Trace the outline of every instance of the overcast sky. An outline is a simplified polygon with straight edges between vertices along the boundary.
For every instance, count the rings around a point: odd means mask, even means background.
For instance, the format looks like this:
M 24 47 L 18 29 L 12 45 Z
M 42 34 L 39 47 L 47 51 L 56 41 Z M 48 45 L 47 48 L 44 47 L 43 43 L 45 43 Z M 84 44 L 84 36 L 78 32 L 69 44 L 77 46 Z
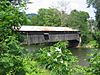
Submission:
M 38 11 L 38 9 L 43 8 L 54 7 L 55 5 L 55 8 L 58 4 L 58 1 L 60 2 L 61 1 L 66 1 L 67 5 L 67 9 L 66 12 L 70 13 L 70 11 L 75 9 L 81 11 L 85 11 L 89 13 L 90 17 L 93 17 L 94 19 L 95 13 L 94 15 L 94 10 L 91 6 L 91 8 L 87 8 L 86 0 L 30 0 L 30 1 L 34 3 L 28 4 L 27 3 L 27 8 L 28 8 L 26 12 L 27 13 L 37 13 Z

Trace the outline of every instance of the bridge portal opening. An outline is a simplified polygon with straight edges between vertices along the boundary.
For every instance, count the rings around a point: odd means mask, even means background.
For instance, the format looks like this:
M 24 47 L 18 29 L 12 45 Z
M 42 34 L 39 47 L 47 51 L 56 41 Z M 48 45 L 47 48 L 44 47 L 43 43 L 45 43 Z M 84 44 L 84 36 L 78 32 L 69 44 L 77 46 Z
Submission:
M 71 48 L 76 47 L 79 45 L 79 41 L 77 40 L 68 40 L 69 44 L 68 46 Z

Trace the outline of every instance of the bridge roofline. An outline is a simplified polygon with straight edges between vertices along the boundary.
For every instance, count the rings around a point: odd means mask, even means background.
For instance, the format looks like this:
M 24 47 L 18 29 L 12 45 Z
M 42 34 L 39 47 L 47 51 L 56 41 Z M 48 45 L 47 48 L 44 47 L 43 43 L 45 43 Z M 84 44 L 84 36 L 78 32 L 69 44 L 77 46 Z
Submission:
M 58 27 L 46 26 L 28 26 L 24 25 L 20 27 L 18 31 L 30 31 L 28 32 L 37 31 L 80 31 L 78 29 L 74 29 L 67 27 Z

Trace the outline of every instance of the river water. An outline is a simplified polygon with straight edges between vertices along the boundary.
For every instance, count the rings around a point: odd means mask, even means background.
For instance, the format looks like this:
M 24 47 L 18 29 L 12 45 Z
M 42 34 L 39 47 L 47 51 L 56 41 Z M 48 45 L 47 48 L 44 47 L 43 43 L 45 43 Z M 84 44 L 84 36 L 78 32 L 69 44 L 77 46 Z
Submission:
M 72 54 L 75 56 L 79 59 L 79 65 L 84 66 L 88 66 L 89 64 L 87 60 L 89 57 L 90 52 L 91 53 L 93 49 L 85 48 L 73 48 L 75 49 L 71 49 Z
M 79 60 L 79 65 L 84 66 L 88 66 L 89 62 L 88 64 L 87 60 L 89 57 L 88 53 L 89 55 L 92 51 L 93 50 L 95 49 L 85 48 L 71 48 L 70 50 L 74 56 L 76 56 Z M 24 46 L 26 45 L 23 46 L 30 51 L 34 51 L 39 50 L 39 49 L 44 47 L 44 45 L 34 45 L 26 46 L 28 45 Z

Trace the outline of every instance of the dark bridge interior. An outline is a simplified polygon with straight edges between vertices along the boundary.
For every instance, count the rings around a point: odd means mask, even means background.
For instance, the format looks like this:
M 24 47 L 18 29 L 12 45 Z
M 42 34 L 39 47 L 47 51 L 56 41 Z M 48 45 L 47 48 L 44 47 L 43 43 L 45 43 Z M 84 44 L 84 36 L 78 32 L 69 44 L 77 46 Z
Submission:
M 71 48 L 76 47 L 79 45 L 79 41 L 77 40 L 68 40 L 69 44 L 70 49 Z

